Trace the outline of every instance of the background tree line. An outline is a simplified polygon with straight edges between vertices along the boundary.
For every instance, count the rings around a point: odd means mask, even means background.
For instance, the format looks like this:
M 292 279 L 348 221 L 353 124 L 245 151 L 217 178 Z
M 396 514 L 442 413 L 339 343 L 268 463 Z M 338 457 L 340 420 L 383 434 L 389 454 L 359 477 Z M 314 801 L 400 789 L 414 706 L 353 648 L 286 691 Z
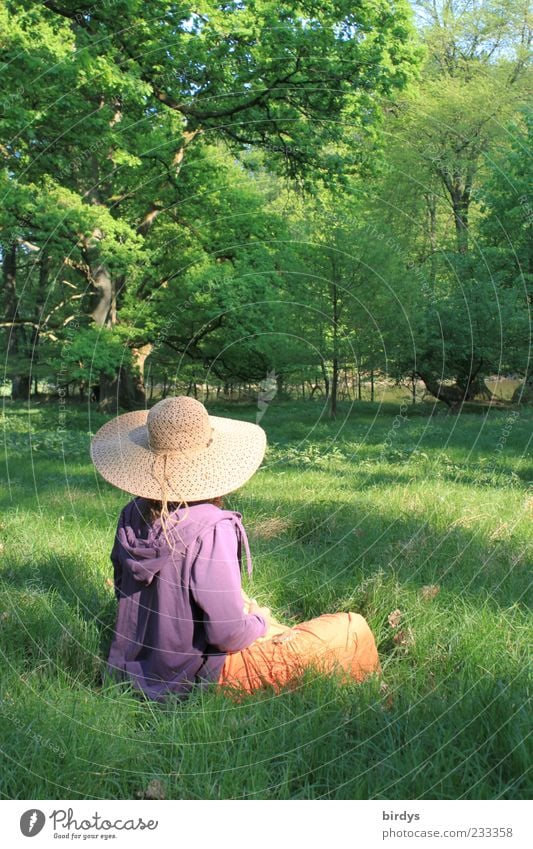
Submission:
M 27 398 L 40 380 L 97 397 L 103 410 L 145 406 L 147 380 L 165 390 L 176 379 L 226 388 L 234 384 L 260 384 L 268 376 L 325 391 L 335 414 L 340 382 L 352 374 L 383 374 L 398 381 L 421 380 L 429 392 L 452 408 L 489 391 L 483 379 L 493 373 L 516 373 L 525 379 L 516 399 L 532 398 L 528 364 L 533 267 L 531 181 L 532 119 L 528 104 L 531 88 L 531 14 L 526 0 L 458 4 L 455 0 L 379 2 L 248 2 L 104 0 L 85 8 L 76 0 L 35 3 L 0 0 L 1 93 L 0 98 L 0 250 L 4 315 L 0 328 L 5 377 L 13 398 Z

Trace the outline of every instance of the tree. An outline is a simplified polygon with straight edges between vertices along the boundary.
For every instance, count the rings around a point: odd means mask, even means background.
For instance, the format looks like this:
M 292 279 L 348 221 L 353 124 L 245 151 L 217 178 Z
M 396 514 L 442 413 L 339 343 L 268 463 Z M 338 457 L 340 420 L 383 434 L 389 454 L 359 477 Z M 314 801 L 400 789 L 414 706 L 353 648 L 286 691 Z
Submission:
M 126 321 L 131 289 L 150 297 L 167 278 L 158 276 L 157 243 L 151 236 L 156 222 L 176 222 L 184 232 L 198 223 L 180 217 L 186 167 L 208 162 L 204 155 L 195 160 L 191 154 L 222 142 L 235 154 L 258 147 L 266 152 L 273 170 L 311 182 L 343 169 L 344 161 L 331 148 L 346 135 L 350 136 L 355 166 L 361 138 L 372 132 L 378 116 L 377 97 L 390 96 L 404 85 L 418 63 L 418 49 L 406 0 L 399 0 L 392 13 L 386 0 L 361 4 L 355 13 L 347 0 L 306 4 L 268 0 L 220 4 L 209 0 L 193 6 L 158 0 L 115 0 L 81 8 L 78 0 L 46 0 L 40 4 L 12 0 L 0 3 L 0 22 L 7 33 L 1 48 L 5 66 L 4 135 L 0 149 L 9 186 L 7 216 L 18 206 L 17 195 L 31 183 L 41 193 L 47 178 L 57 191 L 73 192 L 91 214 L 92 229 L 73 236 L 64 258 L 74 249 L 82 255 L 76 261 L 77 283 L 92 294 L 82 303 L 96 326 L 109 329 Z M 144 403 L 142 382 L 121 368 L 112 379 L 102 371 L 100 392 L 102 405 Z M 10 328 L 17 328 L 18 286 L 12 281 L 18 244 L 8 237 L 2 241 Z M 128 264 L 110 265 L 107 245 L 114 241 L 142 261 L 142 281 L 132 281 Z M 129 342 L 133 365 L 144 357 L 153 321 L 147 316 L 145 329 L 133 324 Z M 40 332 L 42 310 L 30 316 Z M 208 202 L 199 212 L 200 220 L 209 219 Z M 120 236 L 111 220 L 122 228 Z
M 431 393 L 455 410 L 479 393 L 489 394 L 482 378 L 496 368 L 516 362 L 525 350 L 519 343 L 524 310 L 516 293 L 505 292 L 486 274 L 480 198 L 495 155 L 508 144 L 507 124 L 526 102 L 530 76 L 526 53 L 532 34 L 526 6 L 519 0 L 497 5 L 472 3 L 458 4 L 448 1 L 418 4 L 424 13 L 422 33 L 428 52 L 421 83 L 411 86 L 398 102 L 388 105 L 386 128 L 390 134 L 382 177 L 376 185 L 376 207 L 372 216 L 378 232 L 384 232 L 403 258 L 402 278 L 394 285 L 405 295 L 405 273 L 410 273 L 418 303 L 412 314 L 413 351 L 407 343 L 400 352 L 399 371 L 418 373 Z M 500 348 L 506 338 L 507 350 Z M 500 327 L 505 318 L 505 332 Z
M 521 319 L 520 333 L 517 341 L 518 354 L 510 367 L 525 377 L 524 384 L 517 388 L 513 401 L 533 401 L 533 377 L 528 363 L 531 349 L 531 307 L 533 299 L 533 209 L 529 195 L 533 176 L 532 170 L 533 152 L 533 115 L 525 109 L 508 128 L 509 145 L 492 162 L 488 178 L 479 192 L 479 200 L 484 216 L 480 224 L 485 268 L 500 290 L 513 293 L 518 303 L 517 309 Z
M 422 32 L 428 51 L 423 84 L 413 88 L 400 104 L 396 128 L 391 124 L 391 131 L 396 132 L 406 154 L 405 160 L 406 172 L 410 174 L 409 163 L 428 187 L 428 204 L 434 204 L 436 190 L 449 204 L 453 217 L 457 251 L 467 252 L 471 207 L 480 171 L 490 153 L 505 137 L 504 125 L 527 99 L 530 86 L 530 71 L 527 60 L 531 37 L 531 21 L 525 0 L 506 0 L 502 3 L 478 3 L 474 0 L 458 3 L 453 0 L 423 1 L 418 3 L 425 16 Z

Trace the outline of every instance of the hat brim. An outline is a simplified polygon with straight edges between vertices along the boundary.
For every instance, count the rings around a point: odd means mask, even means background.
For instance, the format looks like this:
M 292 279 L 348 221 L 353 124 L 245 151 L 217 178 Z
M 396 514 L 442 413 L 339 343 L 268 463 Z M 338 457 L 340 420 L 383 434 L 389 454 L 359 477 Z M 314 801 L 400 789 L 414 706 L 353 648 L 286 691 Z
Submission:
M 106 423 L 93 437 L 90 451 L 92 461 L 103 478 L 113 485 L 130 494 L 158 500 L 162 498 L 162 475 L 166 478 L 166 497 L 168 501 L 197 501 L 224 495 L 241 487 L 254 473 L 260 465 L 266 451 L 266 434 L 260 426 L 249 422 L 214 416 L 209 416 L 212 433 L 211 445 L 194 452 L 181 452 L 178 447 L 165 457 L 152 452 L 149 447 L 146 423 L 148 414 L 147 410 L 123 414 Z

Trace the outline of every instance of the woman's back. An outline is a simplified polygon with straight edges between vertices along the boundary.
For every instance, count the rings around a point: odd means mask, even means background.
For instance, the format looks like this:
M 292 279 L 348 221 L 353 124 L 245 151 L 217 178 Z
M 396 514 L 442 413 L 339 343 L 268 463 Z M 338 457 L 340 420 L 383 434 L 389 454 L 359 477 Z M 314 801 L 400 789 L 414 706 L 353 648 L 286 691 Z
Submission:
M 249 571 L 251 567 L 247 539 L 239 513 L 222 509 L 210 503 L 197 504 L 173 511 L 165 525 L 165 533 L 159 519 L 150 524 L 145 521 L 145 499 L 137 498 L 127 504 L 121 513 L 111 557 L 113 561 L 118 608 L 115 632 L 108 659 L 108 672 L 130 681 L 153 699 L 172 692 L 185 695 L 194 683 L 217 681 L 228 651 L 239 651 L 266 632 L 266 621 L 259 614 L 243 614 L 240 571 L 242 550 L 246 551 Z

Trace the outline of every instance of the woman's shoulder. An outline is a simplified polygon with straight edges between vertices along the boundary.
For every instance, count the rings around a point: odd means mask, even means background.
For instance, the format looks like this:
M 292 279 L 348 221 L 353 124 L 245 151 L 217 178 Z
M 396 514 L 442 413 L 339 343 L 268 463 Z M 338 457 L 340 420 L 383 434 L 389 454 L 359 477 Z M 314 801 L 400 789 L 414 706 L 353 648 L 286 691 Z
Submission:
M 191 506 L 191 520 L 198 531 L 198 536 L 203 536 L 213 531 L 219 523 L 227 524 L 231 522 L 234 525 L 239 524 L 243 514 L 236 511 L 221 508 L 213 504 L 203 504 Z
M 221 508 L 214 504 L 210 503 L 194 504 L 188 508 L 188 515 L 190 520 L 193 524 L 206 529 L 215 525 L 223 519 L 231 518 L 235 512 Z
M 180 507 L 171 512 L 167 521 L 166 529 L 168 534 L 173 535 L 177 533 L 182 542 L 191 543 L 213 532 L 219 523 L 232 524 L 235 530 L 242 529 L 242 514 L 237 511 L 225 509 L 209 502 L 205 502 Z M 119 520 L 119 524 L 127 533 L 128 538 L 133 533 L 137 537 L 148 537 L 151 543 L 164 538 L 160 518 L 156 519 L 148 527 L 142 519 L 147 500 L 138 496 L 128 502 L 122 509 Z

